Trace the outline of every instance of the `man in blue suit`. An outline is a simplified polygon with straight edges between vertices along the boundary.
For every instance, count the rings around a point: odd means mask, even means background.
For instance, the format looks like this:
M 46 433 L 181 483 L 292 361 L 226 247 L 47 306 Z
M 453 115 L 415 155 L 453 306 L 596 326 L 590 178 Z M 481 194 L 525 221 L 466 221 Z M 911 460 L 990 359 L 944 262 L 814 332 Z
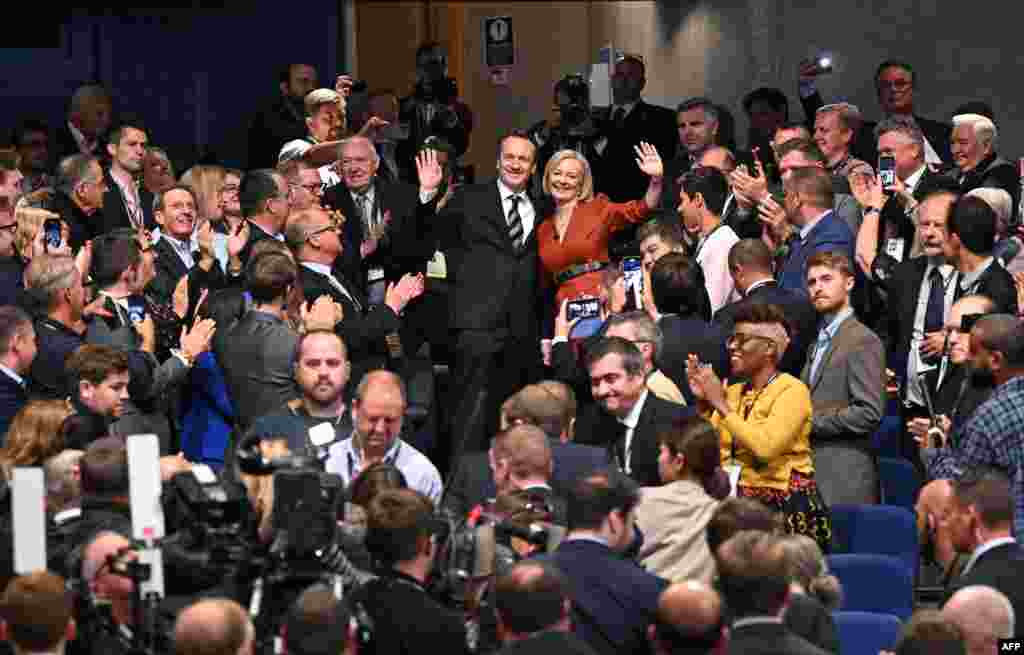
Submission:
M 815 166 L 790 170 L 784 182 L 785 197 L 784 202 L 786 220 L 795 232 L 788 242 L 778 275 L 778 284 L 780 288 L 805 292 L 805 274 L 806 262 L 811 255 L 823 251 L 839 251 L 852 258 L 854 254 L 854 236 L 848 224 L 833 211 L 833 194 L 832 179 L 827 170 Z M 777 238 L 778 230 L 769 230 L 773 238 Z
M 601 655 L 648 652 L 647 629 L 655 620 L 660 593 L 669 586 L 667 581 L 644 570 L 636 562 L 622 556 L 635 540 L 634 510 L 639 500 L 639 489 L 632 480 L 616 471 L 591 473 L 579 483 L 567 497 L 569 532 L 556 550 L 546 557 L 562 572 L 568 582 L 572 604 L 571 610 L 575 634 Z
M 13 306 L 1 306 L 0 311 L 0 444 L 5 443 L 7 431 L 12 419 L 27 402 L 27 373 L 37 353 L 36 335 L 31 318 L 20 308 Z

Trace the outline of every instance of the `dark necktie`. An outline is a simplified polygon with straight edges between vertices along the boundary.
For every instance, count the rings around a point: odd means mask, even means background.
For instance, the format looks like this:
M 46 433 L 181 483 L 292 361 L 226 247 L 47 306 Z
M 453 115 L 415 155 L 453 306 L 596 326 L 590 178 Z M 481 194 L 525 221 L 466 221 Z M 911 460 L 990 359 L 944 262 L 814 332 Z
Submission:
M 942 329 L 944 322 L 945 291 L 943 278 L 937 267 L 933 267 L 929 275 L 929 279 L 930 287 L 924 324 L 924 332 L 929 333 L 938 331 Z
M 519 211 L 518 206 L 521 199 L 520 195 L 512 195 L 509 199 L 512 205 L 508 215 L 508 234 L 513 243 L 514 248 L 517 250 L 521 247 L 521 243 L 524 231 L 521 217 Z
M 613 113 L 613 123 L 616 128 L 620 129 L 623 127 L 626 114 L 625 107 L 617 107 Z

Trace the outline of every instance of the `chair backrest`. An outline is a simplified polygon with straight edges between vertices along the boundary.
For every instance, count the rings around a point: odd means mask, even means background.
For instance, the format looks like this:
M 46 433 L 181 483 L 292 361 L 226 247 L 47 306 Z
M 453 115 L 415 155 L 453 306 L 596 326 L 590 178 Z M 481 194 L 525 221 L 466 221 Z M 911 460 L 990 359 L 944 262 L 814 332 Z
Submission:
M 872 436 L 872 444 L 875 451 L 880 457 L 892 457 L 897 458 L 901 456 L 901 443 L 903 432 L 903 424 L 900 415 L 887 415 L 882 418 L 878 427 Z
M 920 477 L 914 465 L 904 458 L 894 457 L 878 457 L 878 471 L 882 495 L 881 502 L 887 505 L 894 505 L 906 508 L 913 511 L 921 485 Z
M 850 553 L 889 555 L 898 558 L 905 563 L 912 576 L 917 572 L 919 557 L 919 548 L 916 518 L 913 512 L 902 507 L 887 505 L 863 505 L 858 507 L 850 540 Z
M 843 596 L 841 610 L 892 614 L 902 619 L 908 618 L 913 612 L 913 575 L 902 560 L 888 555 L 859 554 L 828 555 L 827 560 L 830 571 L 841 581 Z
M 832 529 L 831 552 L 837 554 L 853 552 L 851 548 L 851 541 L 859 510 L 861 506 L 852 504 L 838 504 L 829 507 Z
M 900 619 L 893 615 L 854 611 L 836 611 L 833 615 L 840 644 L 840 652 L 844 655 L 877 655 L 881 651 L 893 651 L 901 633 L 902 625 Z

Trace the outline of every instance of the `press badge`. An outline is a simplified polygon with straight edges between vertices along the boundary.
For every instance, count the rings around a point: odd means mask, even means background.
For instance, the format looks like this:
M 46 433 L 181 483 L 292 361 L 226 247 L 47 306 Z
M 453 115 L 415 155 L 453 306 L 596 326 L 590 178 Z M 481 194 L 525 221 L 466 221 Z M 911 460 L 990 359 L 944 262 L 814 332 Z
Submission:
M 726 464 L 722 466 L 723 470 L 727 473 L 730 485 L 730 497 L 737 497 L 738 484 L 742 470 L 742 465 L 735 462 L 730 464 Z
M 368 283 L 373 283 L 384 279 L 384 270 L 381 268 L 373 268 L 368 270 Z
M 314 446 L 318 447 L 322 447 L 333 442 L 336 435 L 334 428 L 330 423 L 325 422 L 312 427 L 308 432 L 309 437 Z
M 886 254 L 887 254 L 898 262 L 902 262 L 904 249 L 905 239 L 901 238 L 891 238 L 886 240 Z
M 427 262 L 426 273 L 427 277 L 438 279 L 446 279 L 447 276 L 446 261 L 445 255 L 439 250 L 434 253 L 432 258 Z

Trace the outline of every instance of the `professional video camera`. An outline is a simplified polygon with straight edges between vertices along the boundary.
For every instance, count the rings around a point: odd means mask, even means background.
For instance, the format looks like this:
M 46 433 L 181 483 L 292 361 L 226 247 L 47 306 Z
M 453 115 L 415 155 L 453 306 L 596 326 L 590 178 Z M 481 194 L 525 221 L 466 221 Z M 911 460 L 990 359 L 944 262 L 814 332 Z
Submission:
M 560 127 L 563 132 L 579 132 L 591 117 L 590 86 L 582 74 L 569 74 L 562 78 L 555 86 L 555 97 L 561 119 Z

